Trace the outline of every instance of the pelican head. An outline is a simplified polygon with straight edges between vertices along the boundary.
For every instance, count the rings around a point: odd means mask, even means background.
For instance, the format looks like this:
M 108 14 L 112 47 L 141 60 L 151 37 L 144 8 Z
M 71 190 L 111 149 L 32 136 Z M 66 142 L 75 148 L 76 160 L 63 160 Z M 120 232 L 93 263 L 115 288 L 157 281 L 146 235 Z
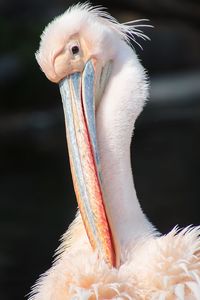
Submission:
M 127 66 L 130 64 L 128 59 L 131 55 L 131 62 L 133 52 L 130 46 L 130 39 L 134 40 L 136 34 L 144 38 L 145 36 L 133 25 L 120 24 L 108 14 L 98 8 L 92 8 L 87 4 L 74 6 L 58 17 L 46 27 L 41 37 L 40 47 L 36 54 L 36 58 L 42 70 L 48 79 L 59 84 L 64 108 L 69 155 L 72 174 L 77 200 L 88 237 L 93 248 L 98 250 L 99 254 L 111 265 L 115 267 L 119 262 L 120 243 L 116 227 L 116 223 L 111 212 L 113 209 L 109 201 L 109 196 L 105 188 L 105 183 L 102 179 L 101 164 L 101 154 L 99 156 L 97 131 L 96 126 L 96 115 L 100 102 L 102 102 L 108 88 L 109 83 L 114 75 L 117 78 L 121 68 L 119 62 L 126 62 Z M 146 96 L 146 88 L 144 88 L 144 94 L 134 108 L 135 114 L 138 115 L 144 104 L 144 100 Z M 140 72 L 144 73 L 135 55 L 135 63 Z M 128 144 L 129 148 L 132 131 L 131 128 Z M 134 80 L 130 75 L 128 82 Z
M 49 79 L 54 82 L 58 82 L 66 76 L 76 72 L 83 72 L 86 62 L 92 59 L 97 62 L 98 66 L 102 67 L 110 60 L 114 58 L 116 50 L 113 46 L 113 34 L 123 34 L 118 30 L 116 22 L 116 27 L 107 26 L 111 24 L 108 20 L 101 18 L 104 14 L 98 9 L 90 9 L 89 5 L 76 5 L 68 10 L 62 15 L 57 18 L 46 27 L 41 37 L 40 49 L 36 54 L 36 58 L 43 71 L 48 78 Z

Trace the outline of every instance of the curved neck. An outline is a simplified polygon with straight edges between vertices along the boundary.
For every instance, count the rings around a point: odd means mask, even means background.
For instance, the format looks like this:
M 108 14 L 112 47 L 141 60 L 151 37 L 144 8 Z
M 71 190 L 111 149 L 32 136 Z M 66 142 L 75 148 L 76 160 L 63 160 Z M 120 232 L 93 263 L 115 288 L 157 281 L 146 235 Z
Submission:
M 146 80 L 144 71 L 135 54 L 130 47 L 123 42 L 119 45 L 124 49 L 119 49 L 119 53 L 122 53 L 115 58 L 111 75 L 102 99 L 96 112 L 96 116 L 97 136 L 101 162 L 103 190 L 106 204 L 106 211 L 112 232 L 118 259 L 123 260 L 124 249 L 127 244 L 132 243 L 140 237 L 152 232 L 152 226 L 145 217 L 138 201 L 134 185 L 131 167 L 130 156 L 130 145 L 135 121 L 142 109 L 148 94 Z

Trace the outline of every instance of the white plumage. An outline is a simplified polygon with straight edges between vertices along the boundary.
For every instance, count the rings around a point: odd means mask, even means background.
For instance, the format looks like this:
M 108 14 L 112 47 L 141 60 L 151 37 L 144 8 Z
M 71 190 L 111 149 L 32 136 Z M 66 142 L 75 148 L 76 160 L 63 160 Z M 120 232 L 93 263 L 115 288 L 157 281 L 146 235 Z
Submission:
M 96 129 L 101 165 L 102 184 L 106 202 L 106 211 L 115 243 L 115 251 L 119 256 L 120 264 L 118 268 L 111 267 L 98 255 L 98 251 L 93 251 L 91 247 L 81 218 L 79 214 L 63 238 L 61 246 L 58 251 L 58 256 L 51 269 L 43 274 L 34 288 L 30 299 L 35 300 L 102 299 L 146 299 L 187 300 L 200 299 L 200 227 L 189 227 L 181 231 L 175 228 L 166 236 L 160 236 L 144 215 L 137 199 L 133 181 L 130 160 L 130 144 L 135 121 L 142 109 L 148 96 L 148 85 L 145 72 L 129 42 L 138 36 L 144 38 L 145 36 L 136 25 L 120 24 L 109 15 L 98 8 L 93 9 L 86 4 L 74 6 L 47 26 L 41 38 L 40 48 L 36 55 L 38 61 L 43 71 L 50 80 L 57 82 L 73 72 L 68 44 L 78 40 L 84 59 L 95 58 L 96 65 L 105 65 L 108 61 L 112 61 L 112 70 L 104 91 L 100 100 L 96 106 Z M 77 68 L 76 72 L 83 66 L 79 63 Z

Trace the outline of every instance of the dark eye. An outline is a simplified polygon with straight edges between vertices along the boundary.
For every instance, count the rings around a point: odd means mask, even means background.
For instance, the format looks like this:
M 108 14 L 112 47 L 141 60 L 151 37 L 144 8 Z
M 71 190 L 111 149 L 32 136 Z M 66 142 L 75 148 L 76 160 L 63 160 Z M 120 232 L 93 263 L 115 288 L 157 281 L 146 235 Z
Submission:
M 71 50 L 73 55 L 75 55 L 79 53 L 79 47 L 77 46 L 72 46 Z

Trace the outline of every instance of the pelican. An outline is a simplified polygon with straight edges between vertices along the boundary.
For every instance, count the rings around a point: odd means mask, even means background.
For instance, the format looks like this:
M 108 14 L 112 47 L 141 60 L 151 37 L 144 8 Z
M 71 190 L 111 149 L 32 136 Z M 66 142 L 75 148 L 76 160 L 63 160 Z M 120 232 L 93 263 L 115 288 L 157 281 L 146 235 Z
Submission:
M 148 97 L 148 82 L 146 73 L 131 45 L 131 40 L 136 41 L 137 37 L 146 38 L 136 22 L 120 24 L 100 7 L 92 7 L 88 4 L 79 4 L 70 8 L 62 15 L 53 20 L 45 29 L 41 37 L 40 47 L 36 54 L 36 58 L 42 70 L 49 80 L 59 84 L 64 110 L 68 147 L 72 176 L 79 209 L 75 219 L 64 235 L 52 267 L 40 277 L 33 288 L 29 299 L 33 300 L 126 299 L 146 299 L 185 300 L 200 299 L 200 227 L 188 227 L 181 230 L 176 227 L 166 235 L 161 235 L 145 216 L 139 204 L 134 185 L 130 160 L 130 145 L 135 121 L 141 112 Z

